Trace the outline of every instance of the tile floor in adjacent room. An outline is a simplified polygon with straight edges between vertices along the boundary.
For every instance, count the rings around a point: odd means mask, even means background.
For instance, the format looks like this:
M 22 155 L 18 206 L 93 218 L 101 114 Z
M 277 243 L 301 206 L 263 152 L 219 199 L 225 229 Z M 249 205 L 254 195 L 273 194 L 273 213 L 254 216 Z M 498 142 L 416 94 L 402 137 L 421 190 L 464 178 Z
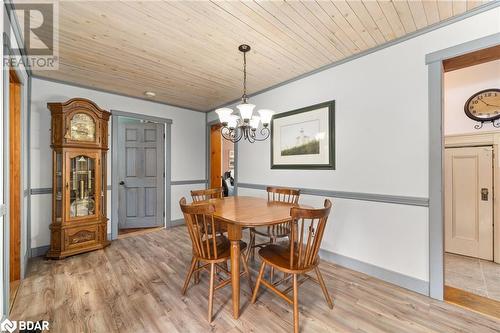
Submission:
M 477 295 L 500 301 L 500 264 L 475 258 L 468 257 L 449 253 L 445 253 L 445 285 L 464 290 Z

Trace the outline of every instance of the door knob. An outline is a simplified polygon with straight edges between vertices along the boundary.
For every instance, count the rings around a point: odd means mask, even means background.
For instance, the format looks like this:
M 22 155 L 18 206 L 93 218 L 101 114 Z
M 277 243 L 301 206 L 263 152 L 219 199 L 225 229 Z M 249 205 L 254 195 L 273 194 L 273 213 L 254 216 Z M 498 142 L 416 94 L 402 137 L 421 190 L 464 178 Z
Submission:
M 481 200 L 484 201 L 488 201 L 488 197 L 489 193 L 488 188 L 482 188 L 481 191 Z
M 119 185 L 125 185 L 125 182 L 123 180 L 119 182 Z

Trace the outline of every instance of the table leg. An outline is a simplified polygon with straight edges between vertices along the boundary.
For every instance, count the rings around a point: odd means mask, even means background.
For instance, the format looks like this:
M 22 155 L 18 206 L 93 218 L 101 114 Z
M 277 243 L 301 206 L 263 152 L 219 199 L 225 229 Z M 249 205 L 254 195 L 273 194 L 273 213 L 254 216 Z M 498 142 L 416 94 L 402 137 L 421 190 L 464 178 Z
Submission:
M 231 265 L 232 287 L 232 291 L 233 313 L 233 317 L 238 320 L 239 314 L 240 289 L 240 267 L 239 258 L 240 254 L 239 241 L 231 241 Z
M 234 319 L 238 319 L 239 315 L 240 299 L 240 245 L 239 243 L 242 237 L 241 232 L 241 227 L 234 225 L 228 225 L 228 237 L 231 243 L 231 266 L 232 292 L 233 314 Z

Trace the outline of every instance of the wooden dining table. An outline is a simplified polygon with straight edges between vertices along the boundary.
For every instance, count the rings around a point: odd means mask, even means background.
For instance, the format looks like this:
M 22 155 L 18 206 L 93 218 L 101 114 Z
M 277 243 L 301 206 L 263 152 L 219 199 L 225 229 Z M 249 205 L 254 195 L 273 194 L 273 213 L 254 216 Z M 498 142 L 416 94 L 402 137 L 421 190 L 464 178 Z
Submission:
M 232 196 L 219 199 L 210 199 L 209 202 L 215 205 L 215 210 L 214 217 L 227 225 L 228 238 L 231 243 L 231 266 L 233 317 L 237 320 L 239 316 L 240 302 L 240 241 L 242 238 L 242 229 L 246 227 L 251 227 L 268 226 L 291 221 L 290 214 L 291 207 L 298 206 L 293 204 L 280 202 L 269 202 L 264 198 L 245 196 Z

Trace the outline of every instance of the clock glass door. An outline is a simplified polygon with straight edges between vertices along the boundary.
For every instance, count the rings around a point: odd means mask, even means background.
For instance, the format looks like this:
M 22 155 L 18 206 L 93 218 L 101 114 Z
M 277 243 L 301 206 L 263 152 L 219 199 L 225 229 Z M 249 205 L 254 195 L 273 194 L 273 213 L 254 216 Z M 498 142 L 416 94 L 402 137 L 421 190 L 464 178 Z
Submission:
M 92 156 L 81 155 L 71 156 L 68 163 L 69 169 L 69 180 L 67 184 L 68 188 L 69 202 L 69 219 L 74 219 L 83 218 L 96 215 L 96 211 L 98 207 L 96 207 L 96 189 L 97 191 L 96 165 L 98 162 L 97 156 L 93 154 L 88 154 Z
M 63 162 L 62 153 L 58 151 L 55 151 L 53 156 L 54 160 L 54 170 L 53 185 L 56 190 L 55 193 L 55 200 L 53 206 L 53 211 L 54 217 L 55 222 L 61 222 L 63 209 L 62 210 L 63 200 Z

